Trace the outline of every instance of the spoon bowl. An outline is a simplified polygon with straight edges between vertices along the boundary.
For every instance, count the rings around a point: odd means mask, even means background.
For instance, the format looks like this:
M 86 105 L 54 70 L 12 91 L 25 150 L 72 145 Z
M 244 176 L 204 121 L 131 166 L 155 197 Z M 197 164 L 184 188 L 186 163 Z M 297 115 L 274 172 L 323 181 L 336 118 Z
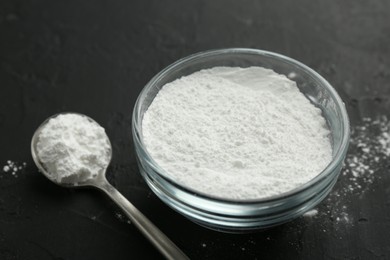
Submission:
M 69 188 L 89 186 L 97 187 L 100 183 L 104 183 L 105 180 L 106 182 L 105 173 L 109 165 L 108 163 L 103 171 L 99 172 L 95 177 L 89 178 L 85 180 L 75 182 L 71 181 L 61 182 L 56 179 L 51 172 L 47 170 L 45 166 L 39 158 L 37 148 L 37 142 L 38 144 L 40 134 L 43 129 L 51 119 L 55 118 L 60 115 L 71 114 L 78 115 L 86 118 L 92 123 L 99 125 L 96 121 L 89 117 L 80 113 L 68 112 L 61 113 L 55 114 L 45 120 L 36 130 L 33 135 L 31 143 L 31 153 L 35 164 L 41 173 L 47 177 L 51 181 L 56 184 L 60 186 Z M 109 144 L 110 149 L 109 150 L 109 163 L 112 158 L 112 151 L 111 147 L 112 147 L 111 143 L 108 137 L 106 136 L 107 141 Z
M 97 125 L 100 125 L 90 117 L 76 113 L 60 113 L 52 116 L 45 120 L 37 129 L 32 137 L 31 146 L 31 151 L 33 159 L 40 172 L 50 180 L 60 186 L 68 188 L 83 187 L 89 186 L 99 189 L 108 195 L 123 211 L 127 215 L 131 221 L 167 259 L 189 259 L 178 247 L 135 207 L 118 191 L 107 180 L 105 174 L 112 157 L 112 147 L 108 137 L 106 136 L 109 146 L 109 159 L 107 165 L 95 175 L 90 178 L 82 179 L 77 179 L 78 176 L 59 180 L 55 175 L 47 169 L 40 159 L 37 147 L 42 130 L 45 128 L 50 119 L 55 118 L 60 115 L 69 114 L 73 114 L 87 118 L 91 122 Z

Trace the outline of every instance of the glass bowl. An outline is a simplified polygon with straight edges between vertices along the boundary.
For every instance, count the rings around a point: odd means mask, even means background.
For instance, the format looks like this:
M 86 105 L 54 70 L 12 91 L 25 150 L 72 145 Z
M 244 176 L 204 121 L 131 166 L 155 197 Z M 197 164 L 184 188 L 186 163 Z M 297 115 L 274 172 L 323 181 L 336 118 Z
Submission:
M 235 48 L 206 51 L 192 55 L 177 61 L 161 71 L 149 81 L 140 94 L 133 109 L 132 131 L 135 148 L 140 171 L 149 186 L 158 197 L 169 206 L 191 220 L 203 226 L 220 231 L 233 232 L 243 232 L 272 227 L 289 221 L 301 215 L 314 207 L 324 199 L 335 184 L 340 173 L 349 143 L 349 121 L 345 106 L 339 96 L 330 84 L 316 72 L 303 64 L 288 57 L 271 52 L 253 49 L 239 49 Z M 280 74 L 284 74 L 296 83 L 301 92 L 316 106 L 321 109 L 330 129 L 330 136 L 333 151 L 332 160 L 325 169 L 310 181 L 288 192 L 275 196 L 253 200 L 237 200 L 216 198 L 203 194 L 182 186 L 166 176 L 163 169 L 155 162 L 146 149 L 143 141 L 142 126 L 143 116 L 154 98 L 164 85 L 177 79 L 203 69 L 211 68 L 216 66 L 234 66 L 243 67 L 258 66 L 271 69 Z

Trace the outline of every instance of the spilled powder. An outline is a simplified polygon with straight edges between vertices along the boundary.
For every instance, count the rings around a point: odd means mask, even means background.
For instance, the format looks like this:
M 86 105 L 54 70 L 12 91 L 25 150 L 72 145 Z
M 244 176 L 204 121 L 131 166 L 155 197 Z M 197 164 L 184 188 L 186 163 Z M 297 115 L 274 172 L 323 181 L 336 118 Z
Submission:
M 317 209 L 313 209 L 308 211 L 302 216 L 307 217 L 313 217 L 317 215 L 318 214 L 318 210 Z
M 347 155 L 342 175 L 347 179 L 346 184 L 340 192 L 343 193 L 353 193 L 357 192 L 360 194 L 368 190 L 374 181 L 382 177 L 376 173 L 386 167 L 387 161 L 390 154 L 390 123 L 387 117 L 383 116 L 375 119 L 369 118 L 363 118 L 362 124 L 352 128 L 351 132 L 350 149 L 351 153 Z
M 10 160 L 6 160 L 8 161 L 3 165 L 2 170 L 3 173 L 7 173 L 12 175 L 13 176 L 17 178 L 19 173 L 24 170 L 27 165 L 26 162 L 18 162 Z
M 116 212 L 115 215 L 116 218 L 122 222 L 129 224 L 131 224 L 131 223 L 130 219 L 123 214 L 119 212 Z
M 336 223 L 347 225 L 352 225 L 355 221 L 354 217 L 351 213 L 350 205 L 350 201 L 357 198 L 362 199 L 365 193 L 370 191 L 374 182 L 381 179 L 382 171 L 388 167 L 388 157 L 390 154 L 390 121 L 385 115 L 375 118 L 364 117 L 359 124 L 351 128 L 351 136 L 349 150 L 345 160 L 343 169 L 339 178 L 339 185 L 335 187 L 326 200 L 326 207 L 325 212 L 318 212 L 322 215 L 327 215 Z M 310 211 L 303 216 L 310 215 Z

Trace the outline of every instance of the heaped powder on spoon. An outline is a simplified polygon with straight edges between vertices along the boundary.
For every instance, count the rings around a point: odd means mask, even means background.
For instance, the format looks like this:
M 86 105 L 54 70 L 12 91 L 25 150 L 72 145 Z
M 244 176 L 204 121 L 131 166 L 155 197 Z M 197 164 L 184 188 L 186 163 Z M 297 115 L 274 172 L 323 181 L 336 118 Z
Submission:
M 329 137 L 330 132 L 320 109 L 314 106 L 298 89 L 295 82 L 271 70 L 259 67 L 240 68 L 236 67 L 215 67 L 211 69 L 202 70 L 176 80 L 163 86 L 144 115 L 142 123 L 144 143 L 151 156 L 170 178 L 187 187 L 202 193 L 220 198 L 245 200 L 263 198 L 287 192 L 309 181 L 321 172 L 332 159 L 332 149 Z
M 80 182 L 94 177 L 105 169 L 110 162 L 111 147 L 107 136 L 104 129 L 96 123 L 85 116 L 77 114 L 61 114 L 56 117 L 50 119 L 42 129 L 39 135 L 37 145 L 37 155 L 42 164 L 53 179 L 60 183 L 67 183 Z

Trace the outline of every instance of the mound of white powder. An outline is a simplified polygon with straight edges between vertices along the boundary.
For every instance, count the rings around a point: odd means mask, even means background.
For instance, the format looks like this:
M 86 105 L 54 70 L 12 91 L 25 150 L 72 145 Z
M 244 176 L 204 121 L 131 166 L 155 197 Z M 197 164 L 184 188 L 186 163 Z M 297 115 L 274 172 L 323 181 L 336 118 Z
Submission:
M 37 145 L 37 155 L 43 166 L 55 181 L 61 183 L 67 183 L 80 182 L 94 177 L 101 172 L 108 166 L 110 158 L 111 148 L 109 141 L 104 129 L 95 122 L 91 121 L 88 117 L 77 114 L 61 114 L 54 118 L 50 119 L 42 129 L 39 135 Z
M 314 106 L 298 89 L 295 82 L 271 70 L 259 67 L 242 68 L 236 67 L 216 67 L 200 71 L 166 84 L 157 95 L 144 115 L 142 123 L 143 139 L 149 153 L 156 162 L 165 172 L 168 177 L 189 188 L 202 193 L 220 198 L 241 200 L 263 198 L 287 192 L 309 181 L 321 172 L 332 159 L 332 151 L 328 127 L 320 109 Z

